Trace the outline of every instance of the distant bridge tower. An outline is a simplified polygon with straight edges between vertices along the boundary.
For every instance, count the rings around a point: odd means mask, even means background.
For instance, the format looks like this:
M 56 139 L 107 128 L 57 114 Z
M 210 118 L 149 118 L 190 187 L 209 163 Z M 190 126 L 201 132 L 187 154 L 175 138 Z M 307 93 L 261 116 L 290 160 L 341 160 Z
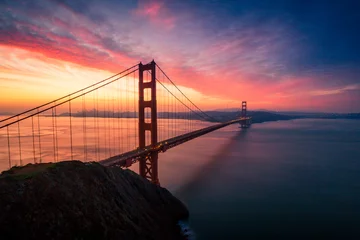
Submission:
M 246 101 L 242 101 L 242 105 L 241 118 L 246 118 L 247 116 L 247 102 Z
M 156 91 L 156 66 L 154 60 L 151 63 L 144 65 L 141 62 L 139 65 L 139 125 L 139 148 L 144 148 L 147 146 L 155 147 L 157 143 L 157 114 Z M 142 177 L 146 178 L 155 184 L 159 184 L 158 173 L 158 151 L 151 151 L 147 156 L 140 159 L 139 162 L 139 173 Z M 145 122 L 145 108 L 149 108 L 151 112 L 151 122 Z M 151 71 L 151 80 L 147 82 L 144 82 L 144 71 Z M 151 99 L 144 100 L 144 89 L 150 89 L 151 93 Z M 146 131 L 150 132 L 151 138 L 151 143 L 146 143 Z
M 247 116 L 247 103 L 246 101 L 242 101 L 242 103 L 241 118 L 243 119 L 240 123 L 240 127 L 243 128 L 248 128 L 250 124 L 250 121 Z

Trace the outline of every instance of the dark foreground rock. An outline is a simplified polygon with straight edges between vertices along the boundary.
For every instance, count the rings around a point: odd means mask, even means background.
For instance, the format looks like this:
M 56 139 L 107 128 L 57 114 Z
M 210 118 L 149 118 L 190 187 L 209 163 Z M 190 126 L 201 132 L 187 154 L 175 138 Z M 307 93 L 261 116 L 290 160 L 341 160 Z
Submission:
M 188 218 L 188 212 L 185 206 L 165 189 L 152 184 L 131 171 L 118 168 L 106 168 L 96 163 L 83 163 L 75 161 L 52 164 L 29 165 L 22 168 L 15 168 L 0 175 L 0 233 L 1 239 L 182 239 L 176 223 L 180 219 Z

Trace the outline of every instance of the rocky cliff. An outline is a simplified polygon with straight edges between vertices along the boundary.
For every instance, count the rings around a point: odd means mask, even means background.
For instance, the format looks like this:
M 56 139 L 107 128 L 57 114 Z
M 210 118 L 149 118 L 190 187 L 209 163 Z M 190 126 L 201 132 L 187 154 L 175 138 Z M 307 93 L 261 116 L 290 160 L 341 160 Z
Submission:
M 75 161 L 57 163 L 30 165 L 23 167 L 16 167 L 0 174 L 0 233 L 1 239 L 158 239 L 183 239 L 176 224 L 179 219 L 188 218 L 188 212 L 185 206 L 165 189 L 151 183 L 129 170 L 123 170 L 119 168 L 107 168 L 95 163 L 83 163 Z

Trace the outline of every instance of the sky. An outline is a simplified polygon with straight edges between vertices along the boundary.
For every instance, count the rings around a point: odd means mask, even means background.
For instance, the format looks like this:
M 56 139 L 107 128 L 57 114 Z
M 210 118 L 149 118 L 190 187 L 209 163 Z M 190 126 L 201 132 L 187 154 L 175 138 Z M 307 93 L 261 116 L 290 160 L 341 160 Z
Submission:
M 247 100 L 249 109 L 263 109 L 279 111 L 360 112 L 360 13 L 360 1 L 280 0 L 241 0 L 237 1 L 213 0 L 151 1 L 137 0 L 76 0 L 0 0 L 0 111 L 18 112 L 54 99 L 105 78 L 139 62 L 147 63 L 153 59 L 160 65 L 176 84 L 184 89 L 187 95 L 203 110 L 241 107 L 241 100 Z

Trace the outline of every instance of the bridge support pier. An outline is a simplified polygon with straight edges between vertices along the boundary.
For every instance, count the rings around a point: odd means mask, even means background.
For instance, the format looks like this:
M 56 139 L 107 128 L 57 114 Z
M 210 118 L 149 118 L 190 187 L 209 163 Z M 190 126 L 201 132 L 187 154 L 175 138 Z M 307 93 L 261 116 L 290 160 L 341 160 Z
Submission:
M 157 143 L 157 113 L 156 90 L 156 65 L 153 60 L 151 63 L 144 65 L 141 62 L 139 65 L 139 114 L 138 118 L 139 134 L 139 148 L 144 148 L 148 146 L 155 147 Z M 158 172 L 158 151 L 153 151 L 145 157 L 144 157 L 139 160 L 139 174 L 143 177 L 149 180 L 155 184 L 159 185 Z M 145 108 L 149 108 L 151 112 L 151 121 L 146 123 L 145 118 Z M 144 82 L 144 71 L 148 71 L 151 73 L 151 77 L 150 81 Z M 151 99 L 144 99 L 144 89 L 150 89 L 151 93 Z M 151 138 L 151 143 L 146 143 L 146 131 L 150 132 Z

